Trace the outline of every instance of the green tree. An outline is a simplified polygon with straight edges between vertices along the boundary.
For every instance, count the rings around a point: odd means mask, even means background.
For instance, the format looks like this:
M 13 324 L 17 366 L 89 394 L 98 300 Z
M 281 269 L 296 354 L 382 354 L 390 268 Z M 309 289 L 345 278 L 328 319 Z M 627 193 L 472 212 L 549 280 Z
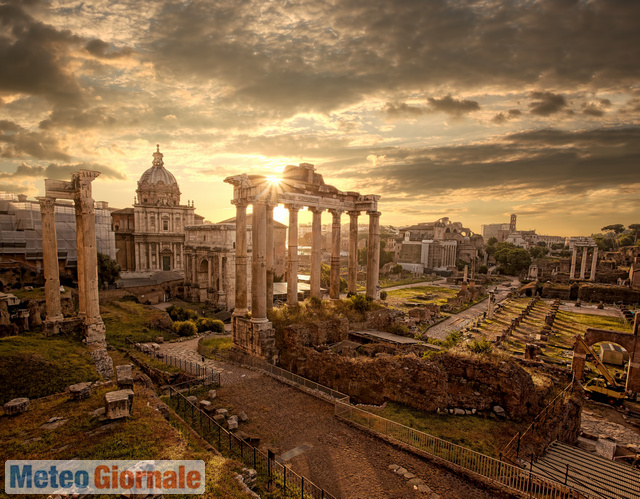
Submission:
M 549 252 L 548 248 L 539 246 L 535 246 L 531 248 L 530 247 L 529 252 L 532 258 L 540 258 L 544 256 L 549 253 Z
M 498 241 L 498 239 L 494 236 L 493 236 L 488 239 L 487 244 L 489 246 L 494 246 Z
M 531 263 L 531 257 L 528 251 L 524 249 L 515 247 L 516 248 L 503 248 L 497 251 L 495 257 L 497 262 L 501 264 L 501 267 L 504 273 L 510 275 L 517 275 L 528 268 Z
M 330 266 L 326 264 L 321 264 L 321 286 L 324 288 L 329 289 L 330 285 Z M 344 278 L 340 278 L 340 292 L 346 291 L 348 286 L 348 282 Z
M 485 265 L 480 265 L 478 268 L 478 273 L 481 274 L 487 274 L 488 272 L 488 267 Z
M 97 253 L 98 269 L 98 276 L 99 286 L 102 287 L 113 285 L 120 276 L 121 269 L 119 264 L 107 255 L 99 252 Z
M 631 231 L 631 235 L 633 235 L 634 239 L 634 244 L 636 244 L 638 239 L 638 237 L 640 230 L 640 224 L 630 224 L 627 228 Z
M 623 224 L 612 224 L 601 228 L 602 231 L 615 233 L 617 235 L 622 233 L 625 229 Z

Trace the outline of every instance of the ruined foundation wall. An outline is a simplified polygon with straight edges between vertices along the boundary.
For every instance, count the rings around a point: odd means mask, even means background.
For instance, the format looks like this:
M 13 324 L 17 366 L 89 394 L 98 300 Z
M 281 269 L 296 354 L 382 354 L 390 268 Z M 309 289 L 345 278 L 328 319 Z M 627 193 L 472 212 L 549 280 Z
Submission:
M 453 354 L 445 354 L 438 356 L 436 361 L 428 361 L 413 355 L 398 356 L 382 355 L 372 359 L 343 357 L 329 350 L 321 352 L 309 348 L 281 351 L 279 366 L 349 395 L 358 402 L 377 405 L 389 401 L 398 402 L 421 410 L 432 411 L 447 408 L 490 410 L 496 405 L 503 407 L 510 417 L 517 419 L 538 412 L 541 396 L 528 373 L 514 362 L 507 360 L 498 362 L 494 359 L 477 357 L 459 357 Z

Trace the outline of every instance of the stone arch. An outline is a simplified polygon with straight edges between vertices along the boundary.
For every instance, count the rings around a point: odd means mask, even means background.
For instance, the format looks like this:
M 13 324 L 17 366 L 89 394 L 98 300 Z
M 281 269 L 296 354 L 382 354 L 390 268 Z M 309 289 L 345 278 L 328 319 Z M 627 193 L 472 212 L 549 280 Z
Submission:
M 209 263 L 208 258 L 204 257 L 199 260 L 197 267 L 197 281 L 200 287 L 208 287 Z
M 640 393 L 640 342 L 638 334 L 638 329 L 639 323 L 636 317 L 633 333 L 627 333 L 616 331 L 592 328 L 587 329 L 584 338 L 585 343 L 590 347 L 596 343 L 607 342 L 616 344 L 624 348 L 629 353 L 629 365 L 627 373 L 626 390 L 638 393 Z M 577 380 L 582 380 L 584 373 L 584 369 L 587 352 L 577 340 L 574 345 L 574 351 L 572 363 L 572 370 Z

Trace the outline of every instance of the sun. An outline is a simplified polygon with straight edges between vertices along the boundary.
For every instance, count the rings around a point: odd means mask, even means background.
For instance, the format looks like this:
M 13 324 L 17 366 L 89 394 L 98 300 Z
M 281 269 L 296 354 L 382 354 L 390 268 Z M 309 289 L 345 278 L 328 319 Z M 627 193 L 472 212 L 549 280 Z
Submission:
M 282 179 L 274 175 L 270 175 L 266 176 L 267 183 L 268 182 L 272 184 L 279 184 L 282 180 Z

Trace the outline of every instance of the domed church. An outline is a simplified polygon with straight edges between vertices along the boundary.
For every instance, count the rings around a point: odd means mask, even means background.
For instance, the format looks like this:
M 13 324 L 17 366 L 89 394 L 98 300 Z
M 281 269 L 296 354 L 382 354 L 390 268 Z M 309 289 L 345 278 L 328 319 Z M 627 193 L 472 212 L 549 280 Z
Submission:
M 139 181 L 133 208 L 115 211 L 112 215 L 116 236 L 117 260 L 123 270 L 142 272 L 149 271 L 163 271 L 184 270 L 184 256 L 185 226 L 202 224 L 203 217 L 196 215 L 193 203 L 188 201 L 186 205 L 180 205 L 181 192 L 174 175 L 164 167 L 163 156 L 158 147 L 153 154 L 152 166 L 143 173 Z

